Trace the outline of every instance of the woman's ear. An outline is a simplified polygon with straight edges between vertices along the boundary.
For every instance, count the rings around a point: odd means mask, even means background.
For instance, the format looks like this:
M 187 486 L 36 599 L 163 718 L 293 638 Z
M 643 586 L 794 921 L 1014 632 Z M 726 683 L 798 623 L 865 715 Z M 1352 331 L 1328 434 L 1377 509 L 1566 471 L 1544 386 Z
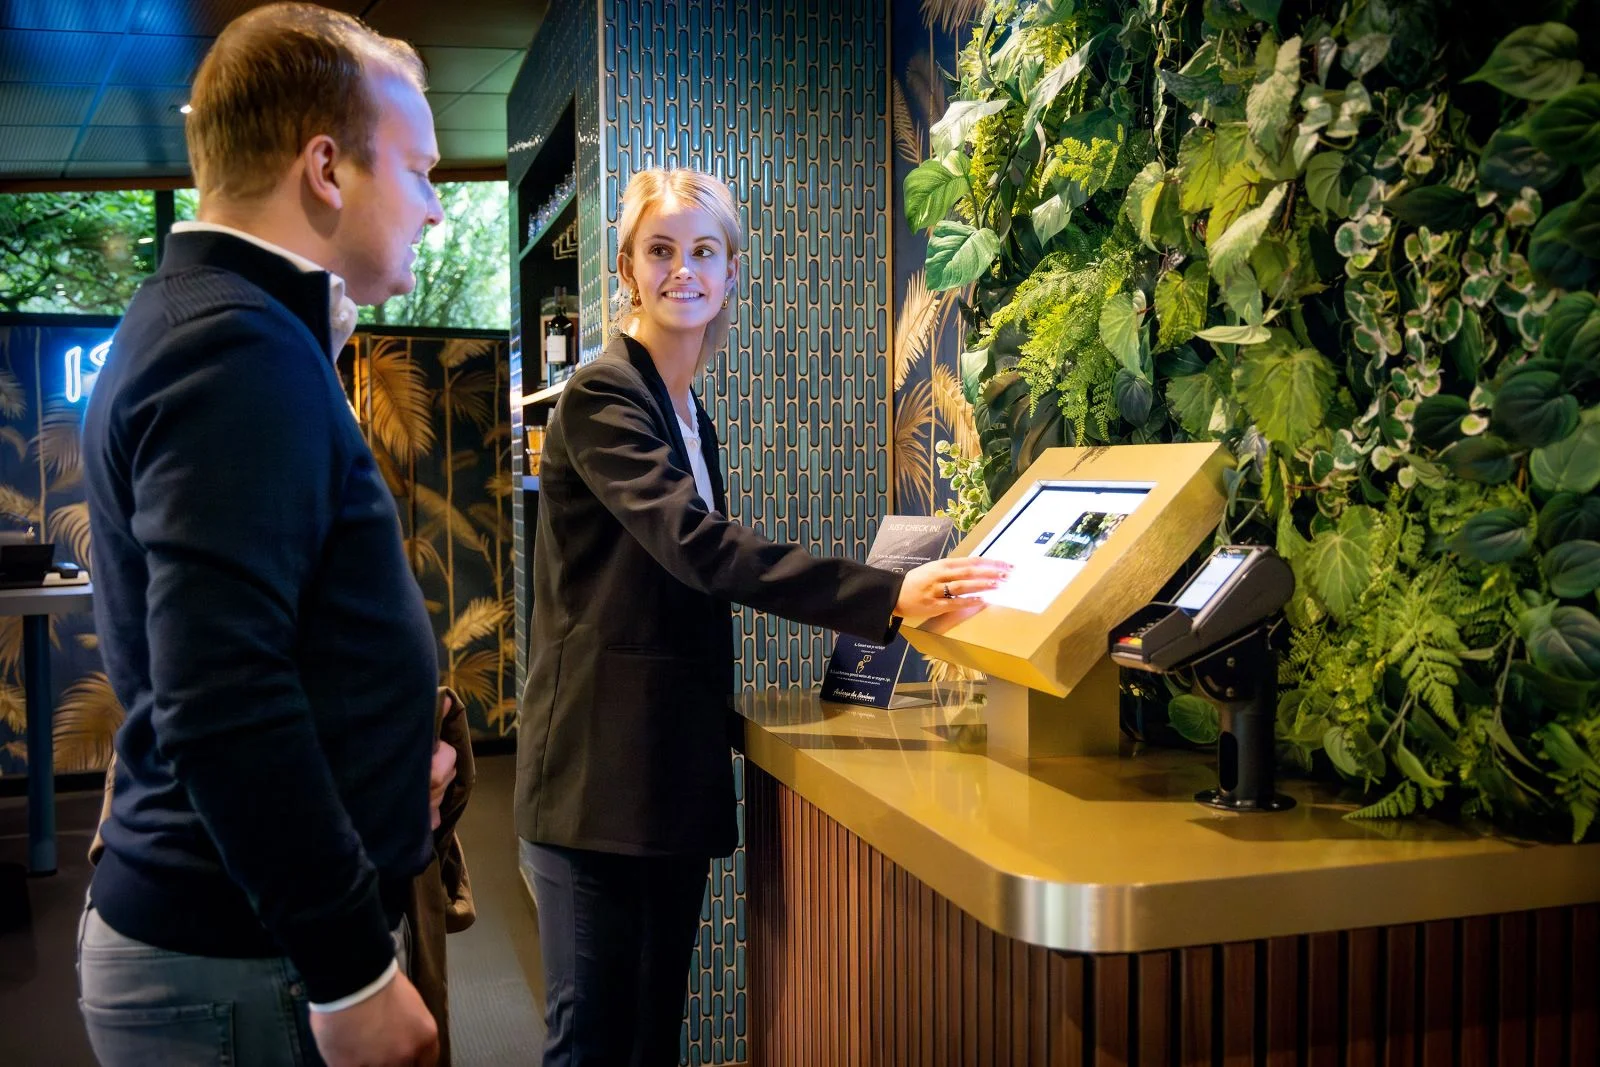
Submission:
M 738 253 L 730 254 L 728 259 L 727 282 L 727 291 L 730 293 L 736 292 L 737 288 L 739 263 L 740 257 Z
M 617 259 L 617 272 L 624 288 L 631 290 L 636 288 L 634 275 L 631 262 L 631 256 L 625 252 L 619 252 Z

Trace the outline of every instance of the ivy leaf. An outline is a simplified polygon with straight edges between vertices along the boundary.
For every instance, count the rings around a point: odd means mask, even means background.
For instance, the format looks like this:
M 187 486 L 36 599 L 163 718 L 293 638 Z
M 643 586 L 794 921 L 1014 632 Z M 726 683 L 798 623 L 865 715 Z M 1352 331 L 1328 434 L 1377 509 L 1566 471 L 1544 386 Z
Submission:
M 1536 486 L 1547 492 L 1587 493 L 1600 484 L 1600 422 L 1586 421 L 1574 433 L 1563 440 L 1534 450 L 1529 461 L 1529 469 Z
M 1125 367 L 1137 372 L 1140 364 L 1140 316 L 1132 293 L 1122 292 L 1107 298 L 1103 304 L 1099 321 L 1100 338 L 1107 348 Z
M 1536 626 L 1527 638 L 1529 655 L 1535 666 L 1559 678 L 1581 682 L 1593 682 L 1600 678 L 1600 620 L 1583 608 L 1566 605 L 1555 608 L 1547 623 Z
M 1517 29 L 1501 40 L 1483 67 L 1465 80 L 1486 82 L 1506 93 L 1526 100 L 1547 100 L 1559 95 L 1577 84 L 1583 73 L 1583 65 L 1578 59 L 1578 34 L 1562 23 L 1547 22 Z
M 1037 205 L 1031 213 L 1035 234 L 1041 245 L 1045 245 L 1065 228 L 1072 212 L 1069 206 L 1058 193 Z
M 1332 151 L 1325 151 L 1314 156 L 1306 163 L 1305 178 L 1308 200 L 1322 212 L 1340 217 L 1346 213 L 1347 205 L 1340 187 L 1340 180 L 1345 160 L 1343 153 Z
M 1136 427 L 1142 426 L 1148 421 L 1153 404 L 1153 389 L 1148 381 L 1124 368 L 1119 368 L 1113 381 L 1113 394 L 1120 414 L 1125 421 Z
M 1576 202 L 1569 202 L 1558 207 L 1546 214 L 1535 227 L 1528 246 L 1527 259 L 1536 279 L 1556 288 L 1575 290 L 1585 285 L 1593 274 L 1595 263 L 1565 241 L 1562 231 L 1576 207 Z
M 1168 707 L 1169 724 L 1183 738 L 1195 744 L 1214 744 L 1220 736 L 1219 714 L 1215 705 L 1201 697 L 1189 694 L 1185 694 L 1173 698 Z
M 1274 343 L 1250 350 L 1240 367 L 1237 377 L 1240 398 L 1264 435 L 1271 441 L 1294 449 L 1321 426 L 1335 383 L 1335 374 L 1327 360 L 1314 348 L 1301 348 L 1290 351 L 1281 334 Z
M 1207 247 L 1214 248 L 1215 242 L 1236 219 L 1247 211 L 1257 202 L 1262 176 L 1248 162 L 1240 162 L 1229 168 L 1218 183 L 1207 225 Z
M 1586 257 L 1600 258 L 1600 190 L 1588 190 L 1577 199 L 1570 213 L 1556 230 L 1556 235 L 1568 245 Z
M 1413 418 L 1413 431 L 1416 441 L 1430 449 L 1443 449 L 1462 437 L 1461 420 L 1471 411 L 1467 399 L 1451 394 L 1442 393 L 1422 399 Z
M 1542 558 L 1541 565 L 1552 594 L 1563 599 L 1575 599 L 1587 596 L 1600 588 L 1600 542 L 1593 540 L 1571 540 L 1557 545 Z
M 1492 134 L 1477 164 L 1479 182 L 1492 190 L 1513 195 L 1519 194 L 1524 187 L 1531 187 L 1542 192 L 1554 184 L 1566 170 L 1566 166 L 1538 148 L 1531 140 L 1509 127 L 1503 127 Z
M 1580 540 L 1600 540 L 1600 498 L 1567 492 L 1554 495 L 1539 513 L 1537 521 L 1540 544 L 1547 550 L 1567 541 Z
M 1263 343 L 1271 338 L 1271 332 L 1267 327 L 1260 325 L 1242 325 L 1240 326 L 1218 326 L 1199 331 L 1195 336 L 1212 343 L 1227 343 L 1243 345 L 1253 345 Z
M 1557 301 L 1546 316 L 1540 350 L 1542 356 L 1553 360 L 1585 363 L 1600 360 L 1600 300 L 1590 293 L 1578 292 L 1568 294 Z
M 1222 285 L 1223 300 L 1246 324 L 1259 325 L 1263 317 L 1262 294 L 1254 273 L 1250 270 L 1241 268 L 1234 271 Z
M 957 172 L 940 160 L 926 160 L 905 177 L 904 184 L 904 196 L 905 212 L 908 224 L 913 231 L 923 231 L 945 217 L 960 198 L 970 194 L 964 166 Z M 952 153 L 961 163 L 965 162 L 958 153 Z
M 1403 741 L 1396 741 L 1394 754 L 1396 766 L 1405 777 L 1427 788 L 1434 789 L 1445 789 L 1448 783 L 1429 774 L 1419 759 L 1407 749 Z
M 1558 374 L 1544 370 L 1525 370 L 1514 374 L 1496 393 L 1493 411 L 1493 426 L 1514 443 L 1527 448 L 1549 445 L 1564 439 L 1578 427 L 1579 408 L 1577 399 L 1566 391 Z
M 1204 326 L 1209 298 L 1209 278 L 1204 261 L 1195 261 L 1181 274 L 1175 270 L 1169 270 L 1158 280 L 1155 291 L 1155 308 L 1158 325 L 1157 351 L 1165 351 L 1187 340 Z
M 1413 226 L 1425 226 L 1434 231 L 1465 229 L 1471 226 L 1479 214 L 1475 199 L 1471 194 L 1443 185 L 1431 185 L 1411 189 L 1388 200 L 1386 206 L 1390 213 Z
M 1257 143 L 1270 154 L 1276 155 L 1280 152 L 1290 113 L 1299 89 L 1299 60 L 1301 40 L 1297 35 L 1284 42 L 1279 48 L 1272 72 L 1250 89 L 1246 103 L 1246 118 L 1250 133 Z
M 1350 42 L 1346 47 L 1341 62 L 1354 79 L 1360 79 L 1380 64 L 1387 56 L 1392 40 L 1388 33 L 1369 33 Z
M 1210 243 L 1209 258 L 1212 275 L 1220 280 L 1226 278 L 1235 270 L 1245 265 L 1250 255 L 1271 222 L 1287 191 L 1287 185 L 1277 185 L 1260 205 L 1240 215 L 1214 243 Z
M 1212 417 L 1226 384 L 1226 366 L 1219 360 L 1213 365 L 1217 370 L 1209 368 L 1199 372 L 1173 377 L 1168 380 L 1166 396 L 1169 408 L 1185 431 L 1195 438 L 1203 438 L 1209 434 Z
M 1454 551 L 1485 563 L 1497 563 L 1511 560 L 1526 554 L 1531 546 L 1532 538 L 1526 516 L 1508 508 L 1495 508 L 1473 516 L 1466 521 L 1450 544 Z
M 1510 449 L 1505 442 L 1496 437 L 1484 435 L 1469 437 L 1453 444 L 1441 454 L 1440 459 L 1450 470 L 1460 478 L 1485 484 L 1499 484 L 1509 479 L 1515 471 Z
M 935 158 L 942 158 L 951 151 L 964 145 L 968 140 L 974 127 L 981 119 L 999 113 L 1011 102 L 1007 98 L 985 101 L 959 100 L 951 103 L 943 117 L 929 129 L 932 153 Z
M 1000 241 L 993 231 L 986 228 L 976 229 L 964 223 L 944 219 L 935 225 L 928 243 L 926 278 L 930 290 L 939 291 L 965 286 L 979 278 L 995 260 L 1000 248 Z
M 1370 584 L 1372 576 L 1371 541 L 1375 521 L 1373 509 L 1355 505 L 1346 509 L 1337 527 L 1317 534 L 1307 550 L 1305 573 L 1309 574 L 1313 590 L 1320 601 L 1336 619 L 1342 620 L 1348 617 Z
M 1535 145 L 1558 161 L 1584 167 L 1600 159 L 1600 84 L 1591 82 L 1570 88 L 1541 107 L 1527 120 L 1524 132 Z

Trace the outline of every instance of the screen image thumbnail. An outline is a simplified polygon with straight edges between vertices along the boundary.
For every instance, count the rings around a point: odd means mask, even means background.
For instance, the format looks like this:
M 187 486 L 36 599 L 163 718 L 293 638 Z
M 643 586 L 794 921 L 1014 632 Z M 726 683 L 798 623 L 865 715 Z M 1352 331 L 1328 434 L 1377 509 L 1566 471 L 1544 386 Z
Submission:
M 1121 523 L 1126 518 L 1126 514 L 1099 512 L 1084 512 L 1074 522 L 1047 550 L 1046 555 L 1051 558 L 1078 561 L 1087 560 Z

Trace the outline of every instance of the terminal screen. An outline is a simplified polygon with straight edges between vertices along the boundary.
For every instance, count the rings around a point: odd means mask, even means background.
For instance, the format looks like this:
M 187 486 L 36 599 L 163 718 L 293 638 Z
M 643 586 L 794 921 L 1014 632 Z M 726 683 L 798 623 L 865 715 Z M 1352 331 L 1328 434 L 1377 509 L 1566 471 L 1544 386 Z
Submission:
M 1154 485 L 1150 483 L 1096 483 L 1042 480 L 1014 510 L 1008 514 L 974 555 L 1012 563 L 1013 571 L 1002 587 L 978 595 L 987 603 L 1040 614 L 1053 603 L 1128 515 L 1143 502 Z
M 1223 550 L 1210 558 L 1202 569 L 1181 591 L 1175 605 L 1190 614 L 1197 614 L 1238 570 L 1249 552 Z

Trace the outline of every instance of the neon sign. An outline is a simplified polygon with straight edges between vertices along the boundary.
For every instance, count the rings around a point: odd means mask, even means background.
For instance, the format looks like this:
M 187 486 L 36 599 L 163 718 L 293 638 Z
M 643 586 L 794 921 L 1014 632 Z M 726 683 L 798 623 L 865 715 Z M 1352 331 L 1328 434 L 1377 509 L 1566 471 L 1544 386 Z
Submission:
M 78 345 L 70 348 L 64 353 L 65 375 L 65 396 L 68 403 L 74 404 L 82 400 L 85 394 L 85 376 L 83 364 L 84 346 Z M 91 369 L 88 376 L 90 386 L 94 377 L 103 368 L 113 339 L 108 339 L 90 348 L 87 355 Z

